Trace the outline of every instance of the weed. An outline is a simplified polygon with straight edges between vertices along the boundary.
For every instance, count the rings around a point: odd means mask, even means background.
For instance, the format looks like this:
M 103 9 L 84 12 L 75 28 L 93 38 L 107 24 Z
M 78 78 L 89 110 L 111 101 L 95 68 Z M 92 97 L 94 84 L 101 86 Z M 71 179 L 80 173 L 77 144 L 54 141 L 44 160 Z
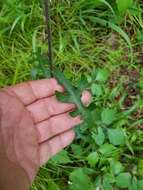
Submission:
M 87 89 L 92 91 L 93 99 L 88 109 L 94 120 L 94 124 L 90 127 L 84 123 L 76 129 L 77 137 L 71 146 L 61 152 L 48 162 L 46 166 L 42 167 L 32 187 L 33 190 L 42 190 L 47 189 L 62 190 L 66 189 L 73 190 L 88 190 L 99 189 L 106 190 L 119 189 L 142 190 L 143 184 L 143 153 L 142 155 L 143 133 L 142 129 L 143 123 L 143 102 L 142 97 L 143 87 L 142 82 L 143 78 L 142 63 L 142 29 L 143 25 L 142 12 L 142 2 L 133 0 L 123 1 L 119 0 L 115 1 L 111 0 L 85 1 L 87 0 L 72 1 L 68 0 L 64 1 L 56 0 L 51 1 L 52 13 L 52 21 L 51 25 L 53 38 L 53 44 L 54 64 L 65 74 L 66 78 L 70 79 L 76 88 L 80 91 L 87 83 Z M 31 1 L 8 0 L 0 3 L 0 23 L 1 27 L 0 32 L 0 57 L 1 61 L 0 70 L 0 85 L 4 86 L 31 79 L 30 73 L 32 69 L 32 76 L 40 78 L 49 76 L 47 69 L 47 46 L 45 40 L 44 27 L 44 21 L 41 7 L 37 0 Z M 31 62 L 31 55 L 34 56 Z

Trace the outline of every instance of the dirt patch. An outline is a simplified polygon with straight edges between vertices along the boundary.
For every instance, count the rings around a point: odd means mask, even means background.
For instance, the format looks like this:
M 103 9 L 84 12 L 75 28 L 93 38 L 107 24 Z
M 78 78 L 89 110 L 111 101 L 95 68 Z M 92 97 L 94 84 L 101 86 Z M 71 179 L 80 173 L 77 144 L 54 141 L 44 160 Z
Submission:
M 112 88 L 116 87 L 119 82 L 121 83 L 124 89 L 124 93 L 125 91 L 127 95 L 125 99 L 124 100 L 124 108 L 127 109 L 133 105 L 135 100 L 136 100 L 137 96 L 140 92 L 139 93 L 139 88 L 137 87 L 137 83 L 139 79 L 139 71 L 135 69 L 129 69 L 125 67 L 120 67 L 120 68 L 113 72 L 110 78 L 109 83 L 110 88 Z M 122 95 L 121 93 L 119 96 L 115 98 L 118 101 Z

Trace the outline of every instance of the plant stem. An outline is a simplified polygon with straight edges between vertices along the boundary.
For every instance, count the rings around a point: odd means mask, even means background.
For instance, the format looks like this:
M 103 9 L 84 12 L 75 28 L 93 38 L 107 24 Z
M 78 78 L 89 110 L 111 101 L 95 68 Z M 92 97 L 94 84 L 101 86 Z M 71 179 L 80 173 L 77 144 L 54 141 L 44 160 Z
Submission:
M 46 26 L 45 31 L 47 39 L 48 47 L 48 57 L 50 69 L 51 77 L 53 76 L 53 62 L 52 47 L 52 40 L 51 27 L 50 20 L 51 22 L 50 13 L 50 0 L 43 0 L 44 9 L 45 17 Z

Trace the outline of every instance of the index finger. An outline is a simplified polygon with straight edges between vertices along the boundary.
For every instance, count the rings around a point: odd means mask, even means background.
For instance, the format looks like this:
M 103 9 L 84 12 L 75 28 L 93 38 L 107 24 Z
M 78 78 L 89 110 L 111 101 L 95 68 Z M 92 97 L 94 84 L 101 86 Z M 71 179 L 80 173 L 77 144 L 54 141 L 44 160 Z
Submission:
M 55 94 L 55 91 L 58 91 L 63 92 L 64 90 L 64 88 L 60 85 L 58 83 L 56 79 L 52 78 L 50 79 L 45 79 L 33 81 L 23 82 L 25 83 L 18 84 L 14 86 L 6 88 L 5 90 L 11 93 L 13 93 L 22 101 L 24 105 L 28 105 L 34 102 L 39 99 L 45 98 L 51 96 Z

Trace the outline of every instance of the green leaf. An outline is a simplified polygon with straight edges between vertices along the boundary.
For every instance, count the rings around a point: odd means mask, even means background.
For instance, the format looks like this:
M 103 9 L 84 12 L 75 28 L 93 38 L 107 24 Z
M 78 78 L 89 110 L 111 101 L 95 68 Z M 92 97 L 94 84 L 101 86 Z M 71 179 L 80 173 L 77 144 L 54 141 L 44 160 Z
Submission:
M 106 178 L 104 179 L 103 180 L 103 189 L 106 190 L 113 190 L 112 186 L 111 185 Z
M 85 115 L 84 116 L 86 115 L 85 110 L 80 98 L 80 95 L 75 93 L 75 89 L 74 88 L 71 84 L 69 80 L 65 78 L 64 74 L 57 69 L 54 70 L 54 75 L 56 79 L 57 79 L 59 83 L 63 85 L 71 97 L 73 101 L 73 103 L 75 103 L 81 114 Z
M 56 97 L 60 102 L 67 103 L 72 103 L 73 101 L 72 97 L 67 94 L 59 92 L 60 91 L 56 91 L 56 94 L 55 92 Z
M 105 110 L 104 108 L 101 114 L 102 122 L 107 125 L 108 125 L 112 124 L 115 119 L 116 115 L 116 110 L 114 109 L 105 108 Z
M 106 173 L 104 176 L 104 179 L 110 183 L 111 185 L 111 183 L 115 183 L 115 179 L 114 175 L 110 173 Z
M 32 68 L 31 71 L 31 76 L 33 80 L 36 80 L 37 78 L 38 73 L 38 69 L 36 68 Z
M 87 158 L 87 160 L 89 164 L 91 167 L 95 167 L 99 160 L 99 156 L 97 152 L 93 152 L 89 154 Z
M 56 183 L 52 181 L 51 180 L 48 184 L 48 189 L 46 190 L 60 190 Z
M 133 177 L 132 182 L 129 187 L 129 190 L 139 190 L 139 184 L 137 179 L 135 178 L 137 177 Z
M 106 144 L 108 143 L 101 145 L 99 149 L 99 152 L 106 157 L 116 156 L 118 153 L 118 149 L 111 144 Z
M 138 164 L 138 173 L 142 178 L 143 176 L 143 159 L 141 159 Z
M 94 133 L 92 133 L 92 137 L 95 141 L 97 145 L 101 146 L 104 142 L 105 140 L 105 136 L 102 128 L 100 127 L 98 127 L 98 134 L 97 135 Z
M 133 0 L 116 0 L 117 6 L 119 13 L 123 14 L 126 13 L 127 10 L 132 7 L 133 4 Z
M 80 168 L 78 169 L 77 169 L 70 174 L 70 180 L 72 183 L 71 187 L 70 185 L 70 190 L 93 190 L 93 187 L 89 177 L 82 171 L 84 170 Z
M 71 147 L 73 152 L 75 156 L 81 156 L 83 152 L 81 146 L 80 145 L 72 144 Z
M 131 184 L 131 174 L 129 173 L 120 173 L 116 178 L 116 183 L 119 188 L 128 188 Z
M 139 180 L 138 182 L 139 186 L 139 190 L 142 190 L 143 184 L 143 180 Z
M 108 129 L 108 137 L 111 144 L 116 145 L 124 145 L 126 143 L 124 133 L 122 129 Z
M 101 85 L 96 84 L 92 84 L 91 87 L 91 91 L 93 95 L 100 96 L 104 93 L 103 92 Z
M 109 73 L 107 69 L 98 69 L 97 73 L 96 80 L 102 82 L 106 82 L 109 76 Z
M 57 164 L 66 164 L 71 162 L 70 157 L 69 159 L 68 152 L 65 150 L 63 150 L 60 152 L 51 159 L 51 161 Z
M 101 186 L 102 180 L 101 176 L 97 176 L 94 183 L 96 188 L 100 188 Z
M 87 76 L 82 75 L 80 80 L 78 84 L 78 90 L 80 90 L 80 92 L 84 91 L 89 85 L 89 83 L 87 79 Z
M 114 160 L 110 160 L 110 167 L 113 174 L 117 175 L 125 170 L 124 169 L 124 168 L 122 164 L 118 161 Z

